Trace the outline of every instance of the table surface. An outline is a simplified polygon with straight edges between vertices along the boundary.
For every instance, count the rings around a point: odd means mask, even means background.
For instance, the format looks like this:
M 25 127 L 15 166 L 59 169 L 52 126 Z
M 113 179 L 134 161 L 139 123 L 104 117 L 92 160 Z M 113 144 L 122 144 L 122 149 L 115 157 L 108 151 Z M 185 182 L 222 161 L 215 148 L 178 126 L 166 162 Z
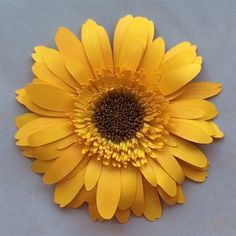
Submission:
M 42 0 L 0 0 L 0 7 L 0 114 L 0 235 L 6 236 L 25 235 L 35 236 L 40 235 L 58 236 L 63 235 L 133 235 L 137 236 L 150 235 L 166 236 L 170 235 L 181 236 L 189 235 L 194 236 L 212 236 L 219 235 L 230 236 L 235 235 L 236 229 L 236 157 L 235 152 L 236 132 L 236 95 L 235 91 L 236 85 L 236 0 L 230 0 L 168 0 L 123 0 L 85 0 L 50 1 Z M 186 204 L 173 207 L 165 207 L 162 218 L 155 222 L 150 222 L 142 218 L 131 217 L 128 224 L 122 225 L 114 221 L 102 223 L 93 223 L 88 216 L 87 207 L 83 207 L 79 210 L 61 209 L 53 203 L 53 188 L 43 185 L 41 177 L 32 173 L 30 169 L 31 162 L 24 158 L 15 145 L 14 140 L 15 127 L 13 121 L 15 116 L 25 111 L 15 100 L 14 90 L 31 81 L 33 76 L 31 70 L 32 60 L 30 56 L 32 52 L 33 47 L 40 44 L 54 47 L 54 34 L 59 26 L 64 25 L 79 34 L 81 24 L 90 17 L 105 26 L 112 38 L 116 22 L 122 16 L 129 13 L 146 16 L 155 22 L 157 34 L 165 38 L 168 48 L 179 42 L 187 40 L 197 44 L 199 54 L 203 56 L 204 62 L 203 69 L 198 78 L 199 80 L 218 81 L 224 84 L 224 89 L 221 95 L 213 99 L 221 112 L 217 120 L 225 133 L 225 139 L 203 148 L 211 163 L 207 181 L 203 184 L 187 182 L 183 185 L 187 200 Z

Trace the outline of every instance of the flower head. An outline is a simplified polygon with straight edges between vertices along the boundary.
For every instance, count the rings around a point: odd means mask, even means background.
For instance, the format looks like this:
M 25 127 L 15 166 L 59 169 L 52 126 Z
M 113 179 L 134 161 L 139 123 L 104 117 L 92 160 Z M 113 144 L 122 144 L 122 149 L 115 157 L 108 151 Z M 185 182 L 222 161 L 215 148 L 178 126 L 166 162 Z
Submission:
M 212 120 L 218 113 L 214 104 L 206 99 L 221 92 L 221 84 L 212 82 L 191 82 L 201 70 L 202 58 L 196 54 L 196 46 L 184 41 L 166 52 L 164 40 L 159 37 L 154 39 L 154 24 L 146 18 L 128 15 L 120 19 L 116 27 L 112 49 L 105 29 L 90 19 L 82 26 L 81 42 L 74 34 L 64 27 L 59 28 L 55 40 L 58 50 L 40 46 L 36 47 L 32 56 L 35 62 L 32 68 L 35 78 L 32 82 L 16 92 L 18 101 L 31 111 L 16 118 L 17 131 L 16 136 L 17 142 L 26 157 L 34 159 L 32 170 L 36 173 L 44 174 L 43 181 L 47 184 L 55 184 L 54 201 L 62 207 L 78 208 L 86 201 L 91 217 L 95 220 L 117 218 L 119 222 L 126 222 L 132 212 L 136 216 L 144 215 L 149 221 L 161 217 L 161 200 L 171 205 L 185 202 L 182 187 L 185 177 L 198 182 L 204 181 L 207 175 L 208 160 L 201 150 L 194 144 L 209 144 L 216 138 L 220 138 L 224 135 Z

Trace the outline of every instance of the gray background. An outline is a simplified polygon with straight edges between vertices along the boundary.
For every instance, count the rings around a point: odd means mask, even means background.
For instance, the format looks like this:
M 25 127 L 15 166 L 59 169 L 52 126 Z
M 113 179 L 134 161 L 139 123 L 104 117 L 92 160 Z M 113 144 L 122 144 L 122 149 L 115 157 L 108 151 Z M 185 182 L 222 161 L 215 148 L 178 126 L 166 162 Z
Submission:
M 236 178 L 235 134 L 236 104 L 236 4 L 236 0 L 197 0 L 186 1 L 176 0 L 169 1 L 129 0 L 88 0 L 84 1 L 76 0 L 59 1 L 53 0 L 48 1 L 42 0 L 0 0 L 0 7 L 0 169 L 0 236 L 31 235 L 48 235 L 52 236 L 69 235 L 132 235 L 139 236 L 143 235 L 208 236 L 215 235 L 234 236 L 236 231 L 236 190 L 235 186 Z M 40 176 L 33 174 L 30 170 L 30 161 L 24 159 L 19 151 L 15 146 L 13 136 L 15 132 L 13 120 L 16 115 L 25 111 L 15 100 L 14 90 L 29 82 L 33 76 L 31 70 L 32 61 L 30 55 L 34 46 L 41 44 L 54 47 L 53 37 L 58 27 L 64 25 L 77 33 L 81 24 L 89 17 L 93 18 L 99 23 L 106 27 L 111 37 L 116 23 L 119 18 L 128 13 L 146 16 L 155 22 L 158 34 L 164 37 L 169 47 L 183 40 L 191 41 L 199 46 L 199 53 L 204 57 L 204 67 L 198 79 L 217 81 L 224 83 L 224 92 L 214 100 L 221 112 L 217 120 L 226 135 L 225 139 L 203 148 L 211 162 L 208 180 L 203 184 L 196 184 L 192 182 L 185 183 L 184 188 L 187 200 L 186 205 L 171 207 L 165 207 L 163 217 L 158 221 L 151 223 L 142 218 L 132 217 L 127 225 L 121 225 L 114 221 L 102 223 L 93 223 L 88 216 L 87 206 L 78 210 L 60 209 L 53 202 L 53 189 L 42 184 Z

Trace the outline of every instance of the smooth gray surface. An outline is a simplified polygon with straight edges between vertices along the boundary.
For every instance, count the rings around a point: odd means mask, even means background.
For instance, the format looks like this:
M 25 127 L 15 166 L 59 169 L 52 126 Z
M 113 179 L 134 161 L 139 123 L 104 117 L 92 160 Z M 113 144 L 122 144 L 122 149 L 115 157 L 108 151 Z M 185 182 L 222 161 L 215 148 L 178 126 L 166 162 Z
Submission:
M 79 235 L 132 235 L 139 236 L 143 235 L 208 236 L 234 236 L 236 231 L 236 157 L 235 152 L 236 134 L 236 92 L 236 0 L 227 0 L 170 1 L 93 0 L 63 0 L 59 1 L 53 0 L 48 1 L 44 0 L 0 0 L 0 7 L 0 151 L 0 236 L 30 235 L 35 236 L 42 235 L 59 236 L 66 235 L 70 236 Z M 42 184 L 41 177 L 34 174 L 30 171 L 30 161 L 24 159 L 19 151 L 15 146 L 13 137 L 15 132 L 13 120 L 16 115 L 24 112 L 23 108 L 15 102 L 14 90 L 31 81 L 32 75 L 31 69 L 32 61 L 30 55 L 34 46 L 41 44 L 50 46 L 54 46 L 53 38 L 57 28 L 61 25 L 68 27 L 75 32 L 79 32 L 79 27 L 87 18 L 91 17 L 106 27 L 111 37 L 116 23 L 119 18 L 128 13 L 146 16 L 153 20 L 158 30 L 158 34 L 164 37 L 169 47 L 183 40 L 191 41 L 199 46 L 199 53 L 204 57 L 204 66 L 199 78 L 211 81 L 218 81 L 224 83 L 224 92 L 214 100 L 221 112 L 217 120 L 226 134 L 225 139 L 210 146 L 203 147 L 210 160 L 209 176 L 207 182 L 203 184 L 197 184 L 190 182 L 185 183 L 184 188 L 187 200 L 185 205 L 173 207 L 165 207 L 163 217 L 158 221 L 151 223 L 142 218 L 132 217 L 127 225 L 120 225 L 114 221 L 102 223 L 94 223 L 90 220 L 86 207 L 78 210 L 61 210 L 53 202 L 53 193 L 51 188 Z

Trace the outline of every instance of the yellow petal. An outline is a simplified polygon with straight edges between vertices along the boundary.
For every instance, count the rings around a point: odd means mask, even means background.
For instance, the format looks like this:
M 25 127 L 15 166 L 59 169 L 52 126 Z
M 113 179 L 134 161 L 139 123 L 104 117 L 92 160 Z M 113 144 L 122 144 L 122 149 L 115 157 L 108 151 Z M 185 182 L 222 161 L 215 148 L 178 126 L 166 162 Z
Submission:
M 66 59 L 70 59 L 82 65 L 84 70 L 87 77 L 87 79 L 92 79 L 93 77 L 92 69 L 88 61 L 82 44 L 75 34 L 70 31 L 66 28 L 64 27 L 60 27 L 57 32 L 55 39 L 56 44 L 59 50 L 63 55 Z M 85 78 L 81 78 L 81 81 L 87 82 L 83 79 Z
M 83 159 L 84 155 L 82 154 L 80 146 L 79 146 L 76 144 L 73 145 L 66 149 L 47 171 L 43 178 L 44 183 L 48 184 L 52 184 L 57 182 L 63 178 L 71 172 L 79 162 Z
M 151 166 L 151 163 L 148 162 L 146 163 L 140 167 L 140 170 L 142 174 L 145 178 L 152 186 L 156 186 L 157 184 L 157 183 L 156 179 L 155 174 Z
M 127 29 L 128 29 L 130 24 L 133 20 L 133 16 L 132 15 L 128 15 L 126 16 L 121 18 L 118 22 L 116 26 L 115 32 L 114 35 L 113 46 L 114 58 L 114 62 L 116 66 L 119 60 L 120 52 L 124 37 L 126 35 Z
M 76 142 L 77 142 L 77 138 L 78 138 L 77 134 L 74 133 L 74 134 L 68 136 L 56 142 L 57 144 L 57 149 L 60 150 L 70 146 L 72 144 Z
M 44 84 L 29 84 L 31 85 L 27 85 L 25 89 L 27 94 L 32 101 L 37 105 L 43 108 L 54 111 L 61 111 L 65 112 L 70 111 L 73 109 L 73 100 L 72 95 L 64 90 L 48 85 Z
M 36 159 L 44 161 L 54 159 L 58 157 L 60 154 L 62 152 L 57 149 L 57 142 L 53 142 L 45 145 L 33 148 L 32 147 L 32 152 Z
M 86 166 L 87 166 L 88 163 L 90 159 L 90 156 L 89 158 L 86 154 L 83 158 L 71 172 L 63 178 L 63 182 L 65 179 L 65 181 L 71 178 L 77 174 L 79 172 Z
M 213 137 L 216 138 L 223 138 L 224 136 L 224 134 L 220 129 L 217 124 L 211 121 L 207 122 L 212 126 L 214 130 L 214 134 Z
M 28 123 L 40 117 L 37 114 L 33 113 L 26 113 L 21 115 L 20 115 L 15 118 L 15 123 L 17 128 L 19 129 Z
M 184 103 L 182 104 L 181 102 L 177 101 L 178 102 L 173 102 L 169 104 L 168 109 L 172 117 L 182 118 L 189 119 L 195 119 L 204 117 L 205 113 L 205 111 L 194 107 L 189 104 Z
M 88 206 L 90 217 L 91 217 L 93 221 L 97 221 L 97 220 L 101 221 L 105 220 L 99 215 L 97 207 L 96 202 L 90 202 L 89 204 L 89 208 Z
M 170 94 L 166 96 L 166 99 L 170 101 L 175 99 L 181 95 L 184 91 L 184 88 L 188 85 L 185 86 Z
M 56 185 L 54 196 L 54 201 L 62 207 L 66 206 L 69 202 L 71 202 L 80 190 L 82 187 L 84 183 L 84 177 L 85 169 L 82 169 L 79 173 L 70 179 L 66 181 L 61 182 Z
M 161 216 L 161 205 L 160 201 L 156 188 L 155 188 L 148 183 L 149 182 L 144 181 L 144 197 L 145 201 L 144 210 L 144 215 L 148 220 L 153 221 Z
M 181 186 L 182 185 L 178 185 L 177 197 L 177 201 L 176 199 L 177 203 L 182 204 L 185 202 L 185 198 L 183 190 Z
M 32 148 L 31 147 L 23 146 L 21 147 L 22 153 L 23 155 L 28 158 L 34 158 L 34 156 L 31 150 Z
M 146 18 L 140 17 L 135 17 L 132 21 L 127 28 L 124 36 L 122 42 L 120 49 L 119 57 L 115 65 L 119 67 L 121 71 L 125 69 L 131 70 L 132 71 L 136 71 L 137 68 L 145 52 L 147 46 L 148 40 L 149 29 L 148 28 L 148 22 Z
M 130 209 L 123 210 L 117 209 L 116 213 L 115 215 L 117 219 L 119 222 L 120 223 L 125 223 L 129 220 L 130 214 Z
M 147 24 L 148 26 L 148 37 L 147 46 L 151 46 L 150 45 L 153 41 L 154 33 L 155 29 L 154 24 L 152 21 L 148 20 Z
M 150 85 L 154 85 L 158 82 L 158 78 L 154 76 L 156 75 L 155 74 L 158 70 L 159 66 L 161 63 L 164 55 L 165 49 L 165 43 L 163 39 L 161 38 L 157 38 L 156 40 L 152 42 L 152 43 L 148 48 L 141 62 L 141 65 L 139 66 L 139 70 L 144 72 L 145 73 L 145 77 L 144 79 L 146 83 Z
M 206 157 L 203 152 L 194 145 L 189 142 L 179 138 L 173 136 L 174 139 L 177 145 L 176 147 L 166 147 L 171 154 L 185 162 L 189 163 L 189 164 L 199 168 L 204 168 L 207 166 L 208 162 Z
M 195 64 L 202 64 L 202 57 L 201 56 L 197 56 L 193 61 L 192 63 Z
M 102 50 L 104 62 L 106 66 L 106 68 L 113 72 L 114 71 L 113 60 L 112 51 L 110 43 L 109 37 L 104 27 L 100 26 L 98 26 L 97 31 L 100 43 L 100 45 Z
M 181 161 L 181 166 L 183 170 L 186 177 L 194 181 L 199 182 L 204 182 L 206 179 L 207 175 L 207 171 L 203 170 L 195 169 L 188 165 L 182 162 Z
M 222 88 L 221 89 L 222 85 L 220 83 L 212 82 L 194 82 L 189 84 L 184 87 L 184 92 L 178 97 L 178 101 L 180 99 L 205 99 L 216 95 L 221 92 Z
M 67 206 L 73 208 L 79 208 L 86 200 L 87 195 L 87 191 L 83 186 L 80 191 L 79 191 L 75 197 Z
M 163 136 L 164 140 L 167 145 L 172 147 L 176 147 L 177 145 L 173 137 L 174 136 L 172 136 L 168 134 Z
M 173 71 L 186 65 L 191 64 L 196 55 L 196 46 L 191 46 L 186 50 L 182 51 L 176 55 L 172 57 L 168 60 L 167 60 L 160 66 L 160 70 L 161 70 L 163 74 L 165 74 L 171 71 Z
M 167 52 L 164 57 L 163 62 L 163 63 L 167 61 L 168 60 L 181 52 L 186 50 L 190 48 L 189 47 L 192 45 L 188 42 L 182 42 L 178 44 L 172 48 L 168 51 Z
M 112 53 L 110 44 L 108 36 L 105 30 L 102 26 L 97 25 L 93 20 L 89 19 L 90 20 L 87 20 L 85 24 L 83 24 L 81 33 L 82 41 L 86 54 L 95 74 L 99 73 L 103 73 L 103 69 L 108 69 L 113 72 L 113 64 Z
M 32 148 L 31 149 L 32 152 L 35 157 L 39 160 L 48 160 L 57 158 L 61 153 L 61 149 L 65 148 L 69 146 L 74 143 L 74 135 L 71 135 L 67 137 L 51 143 L 45 145 Z
M 97 186 L 95 186 L 92 190 L 88 191 L 87 190 L 86 196 L 87 194 L 86 198 L 86 202 L 90 203 L 91 202 L 95 202 L 96 204 L 96 198 Z
M 15 138 L 18 139 L 17 144 L 18 145 L 22 146 L 26 146 L 29 145 L 28 140 L 29 136 L 43 129 L 56 125 L 64 124 L 67 120 L 58 118 L 59 119 L 42 117 L 43 118 L 38 118 L 33 120 L 25 125 L 21 128 L 19 129 L 15 135 Z
M 179 183 L 183 183 L 184 179 L 184 175 L 182 170 L 180 166 L 174 157 L 165 149 L 164 149 L 161 151 L 156 153 L 156 159 L 162 167 L 165 171 L 166 170 L 169 175 Z
M 155 161 L 154 160 L 150 160 L 153 170 L 154 170 L 157 181 L 157 184 L 170 196 L 175 196 L 177 192 L 177 188 L 175 180 L 168 175 L 166 171 L 162 169 L 160 165 Z
M 194 111 L 194 109 L 203 111 L 205 114 L 200 118 L 202 119 L 207 120 L 212 119 L 218 115 L 218 111 L 216 107 L 212 102 L 204 100 L 198 99 L 189 99 L 185 100 L 176 100 L 170 104 L 172 105 L 170 106 L 176 106 L 180 109 L 180 113 L 182 111 L 181 107 L 185 108 L 188 107 L 188 108 L 191 107 Z M 199 118 L 200 117 L 197 117 L 195 118 Z M 185 118 L 185 117 L 183 117 L 181 118 Z M 181 117 L 180 115 L 179 117 Z
M 31 168 L 34 173 L 45 173 L 52 164 L 54 161 L 55 160 L 40 161 L 42 160 L 38 160 L 34 161 Z
M 204 124 L 199 121 L 190 122 L 190 120 L 186 120 L 182 119 L 173 118 L 169 121 L 172 123 L 167 125 L 169 126 L 167 128 L 169 132 L 176 134 L 176 135 L 193 142 L 198 143 L 207 144 L 212 142 L 213 140 L 209 134 L 205 131 L 202 129 L 201 124 Z
M 107 219 L 111 219 L 114 215 L 116 211 L 119 202 L 121 190 L 120 169 L 106 166 L 103 165 L 101 175 L 98 182 L 97 189 L 97 197 L 96 199 L 98 211 L 102 218 Z
M 73 88 L 76 88 L 78 84 L 69 73 L 66 68 L 65 65 L 65 61 L 62 55 L 57 50 L 41 46 L 38 50 L 40 50 L 43 56 L 44 60 L 45 63 L 52 73 L 58 77 L 61 80 L 68 85 Z
M 88 164 L 86 168 L 85 179 L 85 187 L 88 191 L 92 189 L 96 185 L 101 173 L 102 166 L 102 162 L 98 160 L 94 157 L 92 157 Z
M 177 200 L 177 196 L 176 195 L 172 197 L 173 196 L 170 196 L 164 191 L 159 187 L 157 187 L 158 192 L 160 196 L 164 201 L 166 203 L 169 205 L 173 205 L 175 204 Z M 177 192 L 176 193 L 177 195 Z
M 141 216 L 143 212 L 144 206 L 144 199 L 143 184 L 141 172 L 137 171 L 136 182 L 136 196 L 134 202 L 131 207 L 131 208 L 133 212 L 136 216 Z
M 64 82 L 51 72 L 47 66 L 46 66 L 45 62 L 41 62 L 43 63 L 36 63 L 32 66 L 32 70 L 35 76 L 42 80 L 43 80 L 49 84 L 54 86 L 57 87 L 65 89 L 67 91 L 74 93 L 76 89 L 72 88 Z
M 27 140 L 29 145 L 33 147 L 44 145 L 55 141 L 59 140 L 68 136 L 74 132 L 73 129 L 71 122 L 64 122 L 64 123 L 52 125 L 49 127 L 45 127 L 44 129 L 40 129 L 40 130 L 30 135 Z
M 136 195 L 136 170 L 134 167 L 130 166 L 126 167 L 128 168 L 122 168 L 121 171 L 121 194 L 119 204 L 119 209 L 126 209 L 130 207 L 133 203 L 135 199 Z
M 83 84 L 87 84 L 89 80 L 93 78 L 87 71 L 86 67 L 84 65 L 77 61 L 73 59 L 69 58 L 70 59 L 65 59 L 65 63 L 66 67 L 70 73 L 78 83 Z
M 19 89 L 21 90 L 17 90 L 16 93 L 17 95 L 16 100 L 23 105 L 28 109 L 31 111 L 36 113 L 40 115 L 52 117 L 63 117 L 70 116 L 70 113 L 51 111 L 44 109 L 38 106 L 30 100 L 28 96 L 25 91 L 25 89 Z
M 163 76 L 159 82 L 159 85 L 162 91 L 167 95 L 168 95 L 174 92 L 189 82 L 195 77 L 197 76 L 201 69 L 201 66 L 198 64 L 191 64 L 179 68 L 164 75 Z

